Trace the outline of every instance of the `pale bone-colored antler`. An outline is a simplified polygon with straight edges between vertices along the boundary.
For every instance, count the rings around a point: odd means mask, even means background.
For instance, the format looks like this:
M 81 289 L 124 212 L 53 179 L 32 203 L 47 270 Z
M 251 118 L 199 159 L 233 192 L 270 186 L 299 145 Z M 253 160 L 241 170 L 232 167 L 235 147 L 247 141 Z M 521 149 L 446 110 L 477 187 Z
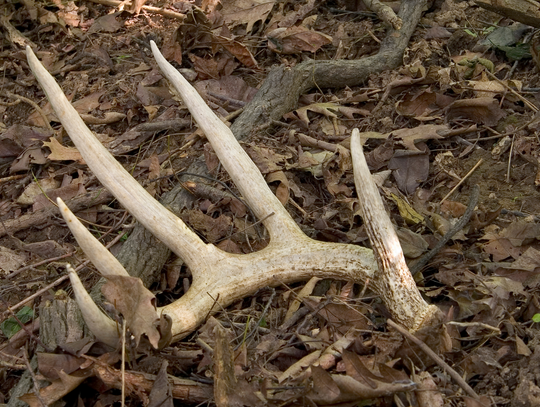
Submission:
M 395 319 L 413 331 L 430 323 L 440 315 L 437 307 L 428 305 L 421 296 L 404 261 L 399 243 L 376 188 L 372 185 L 372 198 L 380 201 L 375 206 L 370 203 L 362 205 L 366 214 L 365 222 L 376 222 L 385 218 L 385 223 L 370 234 L 374 247 L 385 258 L 375 260 L 372 250 L 352 245 L 321 242 L 310 239 L 304 234 L 269 188 L 255 165 L 239 144 L 230 130 L 207 106 L 197 92 L 163 56 L 152 41 L 152 49 L 159 67 L 181 97 L 212 145 L 221 162 L 256 215 L 268 230 L 270 242 L 266 248 L 258 252 L 244 255 L 229 254 L 218 249 L 213 245 L 205 243 L 180 220 L 150 196 L 121 166 L 108 152 L 88 129 L 52 77 L 40 63 L 31 50 L 27 48 L 29 65 L 45 92 L 58 117 L 90 168 L 106 188 L 110 190 L 131 214 L 174 252 L 185 261 L 193 276 L 192 286 L 179 300 L 158 310 L 172 317 L 172 340 L 179 340 L 194 330 L 211 311 L 228 305 L 266 286 L 305 280 L 314 277 L 348 280 L 363 284 L 369 281 L 371 289 L 380 295 Z M 80 245 L 101 272 L 127 274 L 115 259 L 113 269 L 104 270 L 113 258 L 101 244 L 91 243 L 92 235 L 81 225 L 73 227 L 78 222 L 74 216 L 69 215 L 66 219 Z M 361 161 L 357 156 L 362 154 L 358 135 L 354 135 L 352 156 L 354 163 Z M 355 181 L 372 182 L 366 165 L 362 175 L 355 168 Z M 398 265 L 378 271 L 377 262 L 382 266 Z M 390 246 L 384 242 L 392 235 Z

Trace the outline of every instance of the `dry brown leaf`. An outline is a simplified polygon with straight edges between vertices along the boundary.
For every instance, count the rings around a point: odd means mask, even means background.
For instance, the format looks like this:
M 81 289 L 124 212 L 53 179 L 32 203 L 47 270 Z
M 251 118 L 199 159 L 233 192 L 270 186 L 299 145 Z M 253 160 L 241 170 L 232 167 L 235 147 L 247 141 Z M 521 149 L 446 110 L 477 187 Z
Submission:
M 1 274 L 6 274 L 10 272 L 18 269 L 28 260 L 24 252 L 18 254 L 18 252 L 2 246 L 0 246 L 0 268 L 4 273 Z
M 419 234 L 413 232 L 407 228 L 398 228 L 397 235 L 406 258 L 414 259 L 420 256 L 428 249 L 429 245 L 427 241 Z
M 155 296 L 145 287 L 139 278 L 122 276 L 107 276 L 107 281 L 102 288 L 103 294 L 107 299 L 124 317 L 128 326 L 135 338 L 135 341 L 138 346 L 142 335 L 146 335 L 154 348 L 158 348 L 159 342 L 161 336 L 157 328 L 160 318 L 157 313 Z
M 499 239 L 492 240 L 482 246 L 485 253 L 491 255 L 494 262 L 499 262 L 510 257 L 516 259 L 521 256 L 523 251 L 519 247 L 515 247 L 508 239 L 499 238 Z
M 223 2 L 221 11 L 225 24 L 231 28 L 243 24 L 247 24 L 246 31 L 248 34 L 252 31 L 254 24 L 260 21 L 264 22 L 269 14 L 272 10 L 276 1 L 274 0 L 237 0 L 231 1 Z
M 321 32 L 308 29 L 302 26 L 292 26 L 288 28 L 278 28 L 267 34 L 268 40 L 268 45 L 269 49 L 277 53 L 284 54 L 293 54 L 300 53 L 305 51 L 314 53 L 323 46 L 332 43 L 332 37 Z
M 35 181 L 29 184 L 20 195 L 16 202 L 21 205 L 31 205 L 35 202 L 36 198 L 44 193 L 48 193 L 60 187 L 61 183 L 53 177 L 49 177 Z
M 258 168 L 262 174 L 267 174 L 282 170 L 282 165 L 285 164 L 287 159 L 290 158 L 290 155 L 280 154 L 271 149 L 264 147 L 254 145 L 250 145 L 246 150 L 250 157 Z
M 466 210 L 467 209 L 466 205 L 462 204 L 463 203 L 447 200 L 441 204 L 441 212 L 445 215 L 450 215 L 455 218 L 458 218 L 462 216 Z
M 69 184 L 59 188 L 49 191 L 47 195 L 41 194 L 37 196 L 34 202 L 33 206 L 33 210 L 36 211 L 40 209 L 45 207 L 54 206 L 57 198 L 59 197 L 63 199 L 64 201 L 68 201 L 76 196 L 80 194 L 84 194 L 86 191 L 83 184 L 75 181 Z
M 162 359 L 162 364 L 156 377 L 149 395 L 149 403 L 146 407 L 173 407 L 173 399 L 172 394 L 171 385 L 168 378 L 167 369 L 168 363 L 166 359 Z
M 106 91 L 99 91 L 93 93 L 78 100 L 72 103 L 73 107 L 77 110 L 78 113 L 86 113 L 90 112 L 95 109 L 97 109 L 100 105 L 99 100 Z
M 61 372 L 68 374 L 70 374 L 81 368 L 82 364 L 86 362 L 86 359 L 67 354 L 55 354 L 42 352 L 38 352 L 37 355 L 39 371 L 44 377 L 51 381 L 59 379 Z
M 89 371 L 83 371 L 79 372 L 75 375 L 70 375 L 60 370 L 59 375 L 59 379 L 54 381 L 47 387 L 40 389 L 40 399 L 32 392 L 19 397 L 19 399 L 29 404 L 30 407 L 43 407 L 42 400 L 48 406 L 59 400 L 66 395 L 78 387 L 86 379 L 92 375 Z
M 470 397 L 464 395 L 463 399 L 465 403 L 466 407 L 491 407 L 492 405 L 490 400 L 488 396 L 480 396 L 479 399 L 474 399 Z M 534 404 L 530 404 L 531 406 Z M 518 391 L 520 390 L 515 390 Z
M 79 151 L 74 147 L 66 147 L 60 144 L 56 138 L 51 137 L 49 142 L 44 141 L 43 145 L 51 150 L 51 154 L 47 158 L 54 161 L 76 161 L 81 164 L 85 164 L 85 163 Z
M 123 25 L 123 21 L 119 21 L 116 17 L 118 17 L 122 12 L 116 12 L 114 13 L 105 15 L 97 18 L 89 29 L 88 34 L 104 32 L 107 33 L 113 33 L 119 30 Z
M 393 137 L 390 137 L 372 151 L 365 153 L 366 161 L 370 170 L 377 171 L 388 164 L 388 162 L 394 154 L 394 141 Z
M 360 400 L 365 400 L 379 397 L 392 395 L 394 393 L 413 390 L 415 387 L 415 383 L 409 380 L 399 381 L 395 383 L 382 383 L 381 381 L 376 390 L 357 381 L 353 378 L 347 375 L 329 374 L 319 367 L 313 367 L 312 369 L 319 370 L 316 376 L 318 380 L 316 381 L 314 376 L 314 383 L 313 388 L 309 394 L 310 399 L 317 403 L 324 405 L 331 403 L 334 405 L 342 405 L 339 403 L 344 403 L 354 401 L 356 405 Z M 324 391 L 317 391 L 318 388 L 324 389 Z M 329 383 L 331 379 L 333 384 Z
M 13 141 L 18 147 L 15 151 L 13 145 L 7 145 L 7 150 L 4 150 L 6 154 L 0 155 L 2 157 L 16 156 L 21 152 L 21 148 L 24 148 L 39 145 L 39 141 L 44 141 L 50 138 L 52 134 L 52 132 L 46 129 L 38 127 L 32 127 L 19 124 L 14 124 L 3 132 L 0 139 L 2 144 L 6 141 Z
M 150 159 L 149 171 L 148 178 L 151 180 L 159 177 L 160 175 L 161 167 L 160 169 L 160 164 L 158 156 L 154 153 L 149 157 Z
M 342 334 L 346 334 L 351 328 L 362 330 L 370 329 L 372 325 L 368 318 L 360 311 L 351 307 L 347 304 L 341 303 L 328 303 L 323 308 L 318 311 L 318 315 L 323 318 Z M 317 307 L 316 303 L 319 301 L 319 297 L 307 297 L 304 302 L 310 304 L 313 308 Z
M 38 164 L 42 165 L 47 163 L 47 159 L 45 157 L 41 148 L 37 146 L 33 146 L 26 149 L 13 163 L 10 168 L 10 173 L 14 173 L 20 171 L 25 171 L 29 170 L 30 164 Z
M 505 117 L 507 113 L 499 106 L 499 102 L 492 97 L 483 97 L 481 98 L 457 100 L 446 108 L 446 120 L 450 121 L 455 118 L 466 118 L 478 124 L 484 124 L 488 126 L 495 126 L 501 118 Z
M 276 172 L 269 173 L 266 177 L 267 183 L 279 182 L 279 184 L 276 191 L 276 195 L 280 202 L 285 206 L 289 199 L 289 182 L 284 172 L 282 171 L 274 171 Z
M 438 391 L 438 387 L 434 380 L 431 376 L 431 374 L 426 371 L 422 371 L 414 376 L 414 380 L 418 383 L 418 391 L 415 392 L 417 398 L 419 402 L 419 406 L 440 407 L 444 407 L 444 401 L 442 393 Z
M 328 192 L 335 196 L 340 195 L 346 196 L 348 197 L 352 195 L 352 191 L 342 180 L 343 176 L 347 173 L 351 172 L 352 168 L 352 161 L 350 151 L 339 145 L 338 146 L 336 153 L 323 163 L 322 172 Z
M 408 195 L 413 194 L 417 187 L 428 179 L 429 171 L 429 154 L 422 152 L 416 154 L 416 151 L 421 151 L 415 148 L 415 151 L 412 151 L 397 150 L 392 158 L 388 163 L 388 168 L 393 170 L 393 175 L 396 181 L 398 187 L 404 194 Z
M 331 375 L 319 366 L 312 366 L 311 370 L 313 381 L 312 393 L 315 393 L 320 401 L 324 401 L 326 403 L 331 403 L 336 400 L 337 400 L 341 393 L 340 389 L 334 381 Z
M 278 376 L 278 382 L 281 383 L 288 379 L 293 379 L 300 375 L 304 368 L 312 366 L 314 362 L 318 360 L 321 355 L 322 350 L 315 350 L 302 358 L 295 363 L 290 366 L 287 370 Z
M 395 139 L 401 142 L 409 150 L 421 152 L 415 145 L 416 142 L 432 139 L 441 139 L 445 137 L 439 134 L 439 132 L 448 131 L 449 127 L 446 125 L 423 125 L 413 128 L 406 128 L 393 131 L 390 134 L 394 135 Z
M 227 239 L 220 242 L 216 245 L 216 247 L 224 251 L 229 253 L 242 254 L 242 252 L 238 246 L 235 242 L 229 239 Z
M 353 378 L 357 381 L 364 384 L 369 387 L 375 390 L 378 386 L 376 382 L 381 380 L 382 378 L 374 374 L 366 367 L 358 356 L 358 355 L 352 352 L 344 350 L 342 353 L 343 360 L 347 374 Z
M 286 315 L 284 319 L 284 324 L 288 321 L 299 308 L 304 298 L 310 295 L 318 282 L 321 280 L 320 278 L 312 277 L 304 286 L 297 295 L 295 295 L 293 300 L 290 305 L 287 311 Z
M 258 68 L 258 64 L 252 54 L 246 46 L 240 42 L 232 39 L 220 36 L 213 36 L 217 41 L 233 55 L 245 66 L 251 68 Z
M 194 68 L 198 74 L 199 79 L 217 79 L 220 77 L 219 72 L 218 62 L 215 58 L 207 59 L 202 58 L 194 54 L 190 53 L 189 58 L 192 62 Z
M 217 97 L 222 96 L 226 98 L 244 102 L 249 102 L 254 96 L 257 91 L 257 89 L 250 86 L 241 78 L 239 76 L 230 75 L 224 76 L 217 80 L 213 79 L 209 79 L 204 81 L 198 81 L 195 85 L 195 87 L 200 94 L 204 97 Z
M 526 357 L 531 356 L 532 352 L 522 339 L 517 335 L 515 336 L 516 346 L 516 350 L 517 354 L 521 355 L 526 356 Z
M 500 235 L 502 237 L 509 239 L 512 244 L 516 246 L 520 246 L 531 243 L 540 236 L 540 224 L 523 221 L 515 221 L 510 224 L 507 228 L 503 229 Z
M 188 221 L 193 227 L 194 229 L 199 231 L 205 235 L 209 242 L 213 243 L 226 236 L 231 232 L 232 220 L 227 216 L 222 214 L 216 219 L 197 210 L 190 210 L 186 212 Z
M 397 104 L 396 111 L 400 114 L 409 117 L 414 117 L 420 120 L 424 120 L 428 118 L 432 119 L 431 114 L 441 109 L 446 107 L 454 101 L 454 99 L 445 95 L 433 92 L 429 90 L 422 89 L 415 94 L 407 94 L 404 99 Z

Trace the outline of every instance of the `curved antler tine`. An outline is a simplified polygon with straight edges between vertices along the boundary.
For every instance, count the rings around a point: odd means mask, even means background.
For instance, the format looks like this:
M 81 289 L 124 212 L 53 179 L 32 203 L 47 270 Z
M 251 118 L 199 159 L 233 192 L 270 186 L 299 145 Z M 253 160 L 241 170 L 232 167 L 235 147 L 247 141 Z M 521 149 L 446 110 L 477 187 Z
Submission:
M 257 167 L 242 148 L 231 131 L 213 112 L 206 104 L 199 94 L 189 83 L 161 54 L 155 43 L 151 40 L 151 47 L 158 66 L 184 101 L 199 126 L 205 134 L 223 165 L 244 197 L 246 198 L 257 217 L 262 220 L 269 232 L 271 237 L 278 237 L 284 240 L 284 234 L 290 235 L 291 232 L 298 236 L 300 229 L 270 189 Z M 273 217 L 269 215 L 273 212 Z
M 379 293 L 385 304 L 394 310 L 399 310 L 399 314 L 393 316 L 415 331 L 429 320 L 439 318 L 440 312 L 436 306 L 426 304 L 419 291 L 406 263 L 400 243 L 389 216 L 381 216 L 386 213 L 379 191 L 372 178 L 361 146 L 359 130 L 355 128 L 352 132 L 351 141 L 351 153 L 353 164 L 355 184 L 360 204 L 362 217 L 379 267 L 379 271 L 376 277 L 383 288 Z
M 77 218 L 65 204 L 61 198 L 57 198 L 57 203 L 61 213 L 69 228 L 75 237 L 80 246 L 91 261 L 103 276 L 115 275 L 126 276 L 130 276 L 118 260 L 97 240 Z
M 27 46 L 27 55 L 29 66 L 46 94 L 56 114 L 90 168 L 103 185 L 112 192 L 122 205 L 128 209 L 132 215 L 159 239 L 184 260 L 189 267 L 199 264 L 202 254 L 206 249 L 206 244 L 179 219 L 148 194 L 145 190 L 112 156 L 102 145 L 84 123 L 76 111 L 71 105 L 54 79 L 41 64 L 31 49 Z
M 115 348 L 118 344 L 119 335 L 116 323 L 102 312 L 92 299 L 85 289 L 80 279 L 69 263 L 66 267 L 68 271 L 71 284 L 78 304 L 84 319 L 89 329 L 99 341 Z

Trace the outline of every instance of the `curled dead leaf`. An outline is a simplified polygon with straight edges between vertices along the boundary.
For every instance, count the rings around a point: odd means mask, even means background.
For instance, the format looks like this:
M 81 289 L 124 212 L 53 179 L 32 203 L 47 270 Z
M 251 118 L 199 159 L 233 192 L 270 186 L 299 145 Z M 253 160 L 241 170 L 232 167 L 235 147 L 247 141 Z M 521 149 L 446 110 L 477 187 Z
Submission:
M 458 100 L 449 105 L 446 111 L 446 118 L 448 122 L 455 118 L 466 118 L 476 123 L 491 126 L 496 125 L 500 119 L 506 116 L 506 112 L 502 109 L 501 109 L 497 100 L 491 97 L 481 97 L 483 98 L 467 99 Z

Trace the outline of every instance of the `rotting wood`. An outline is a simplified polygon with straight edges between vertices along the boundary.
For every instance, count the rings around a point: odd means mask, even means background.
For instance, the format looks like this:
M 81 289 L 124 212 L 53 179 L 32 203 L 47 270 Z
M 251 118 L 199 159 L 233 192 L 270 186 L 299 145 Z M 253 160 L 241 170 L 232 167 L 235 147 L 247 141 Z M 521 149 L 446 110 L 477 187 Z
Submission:
M 204 403 L 212 398 L 213 391 L 212 386 L 185 379 L 175 377 L 171 375 L 168 375 L 173 397 L 174 399 L 191 403 Z M 92 368 L 93 373 L 106 385 L 118 389 L 122 389 L 121 371 L 110 366 L 102 363 L 92 358 L 95 362 Z M 125 371 L 126 380 L 130 385 L 128 389 L 131 393 L 136 393 L 132 390 L 136 389 L 140 392 L 149 394 L 157 377 L 151 374 L 134 371 Z

